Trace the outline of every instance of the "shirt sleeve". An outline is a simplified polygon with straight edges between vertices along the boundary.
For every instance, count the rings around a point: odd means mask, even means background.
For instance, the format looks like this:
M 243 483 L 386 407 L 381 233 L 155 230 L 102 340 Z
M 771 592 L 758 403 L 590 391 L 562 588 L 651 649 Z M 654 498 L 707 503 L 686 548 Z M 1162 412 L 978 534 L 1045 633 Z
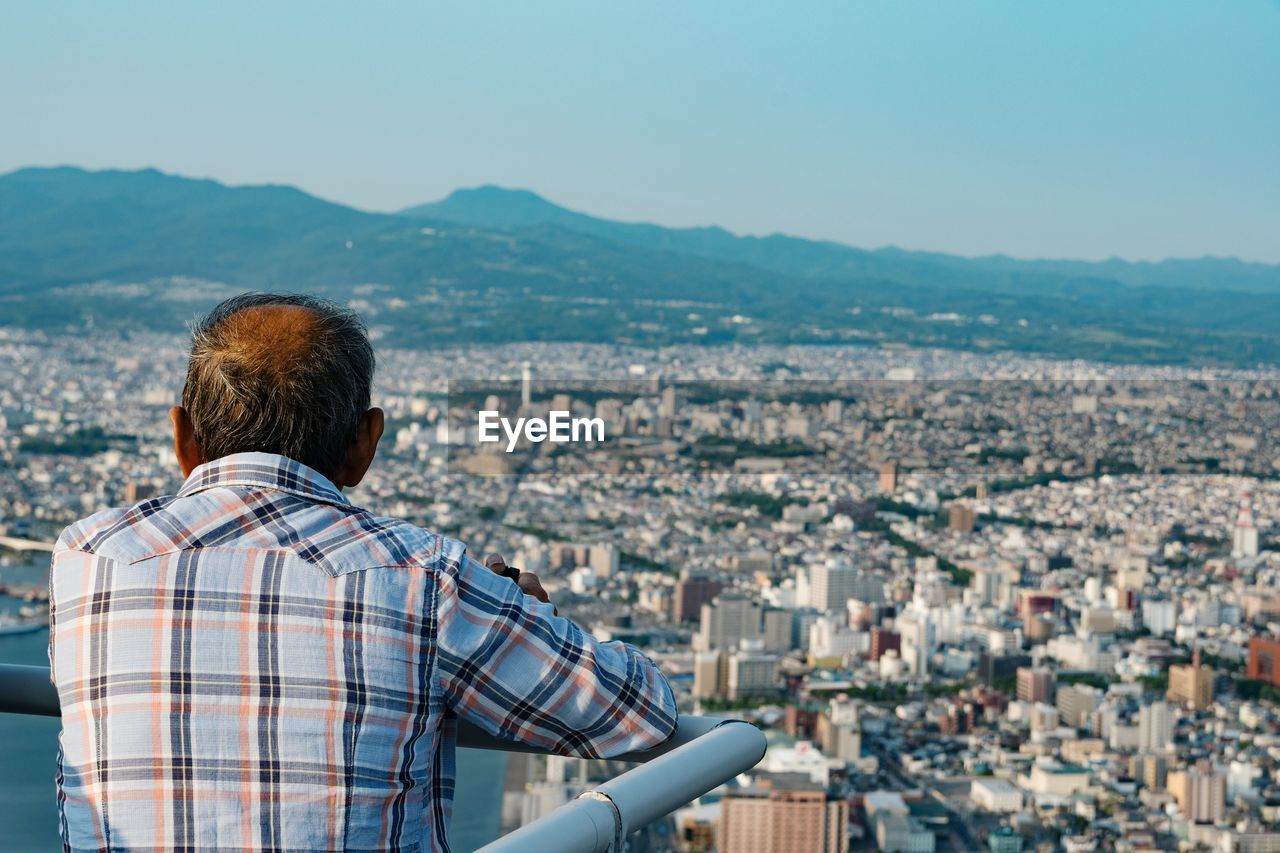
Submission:
M 605 758 L 654 746 L 668 739 L 676 727 L 677 712 L 672 689 L 656 664 L 633 647 L 620 642 L 601 643 L 567 619 L 553 615 L 553 607 L 521 592 L 518 586 L 460 553 L 441 561 L 437 597 L 437 674 L 447 704 L 463 718 L 496 736 L 542 747 L 557 754 Z

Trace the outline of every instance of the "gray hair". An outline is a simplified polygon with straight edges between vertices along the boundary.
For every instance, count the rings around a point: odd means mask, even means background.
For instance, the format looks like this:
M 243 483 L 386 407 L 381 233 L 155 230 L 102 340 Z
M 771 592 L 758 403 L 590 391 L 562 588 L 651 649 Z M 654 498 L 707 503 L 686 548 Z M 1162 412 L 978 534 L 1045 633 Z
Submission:
M 354 311 L 320 298 L 291 294 L 247 293 L 223 301 L 193 326 L 191 354 L 181 403 L 192 420 L 195 440 L 209 461 L 239 452 L 259 451 L 283 455 L 332 478 L 340 468 L 365 412 L 369 409 L 375 357 L 363 322 Z

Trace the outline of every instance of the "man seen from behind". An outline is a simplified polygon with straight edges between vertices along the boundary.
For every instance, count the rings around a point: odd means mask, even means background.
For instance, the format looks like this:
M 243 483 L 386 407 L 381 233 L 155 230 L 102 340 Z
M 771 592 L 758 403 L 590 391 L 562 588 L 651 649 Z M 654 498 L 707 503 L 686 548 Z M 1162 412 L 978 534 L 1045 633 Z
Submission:
M 249 294 L 223 302 L 195 328 L 182 405 L 170 410 L 177 456 L 185 480 L 177 494 L 105 511 L 70 526 L 58 540 L 50 579 L 52 668 L 63 715 L 57 786 L 61 836 L 70 850 L 124 849 L 253 850 L 448 850 L 456 721 L 462 718 L 497 736 L 568 755 L 606 757 L 658 745 L 672 734 L 677 718 L 672 690 L 652 661 L 624 643 L 601 643 L 555 614 L 535 576 L 523 575 L 518 584 L 472 560 L 461 543 L 355 506 L 342 493 L 366 476 L 383 430 L 383 413 L 369 404 L 375 357 L 359 317 L 326 301 L 301 296 Z

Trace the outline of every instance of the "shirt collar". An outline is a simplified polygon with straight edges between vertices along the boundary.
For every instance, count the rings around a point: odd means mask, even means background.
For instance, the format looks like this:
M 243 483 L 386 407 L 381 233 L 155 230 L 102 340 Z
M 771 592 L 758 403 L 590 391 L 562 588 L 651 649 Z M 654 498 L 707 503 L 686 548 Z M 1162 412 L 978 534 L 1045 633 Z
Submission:
M 281 455 L 258 452 L 247 452 L 233 454 L 202 464 L 191 472 L 178 493 L 179 497 L 189 496 L 212 488 L 234 486 L 246 486 L 282 491 L 312 500 L 342 506 L 351 506 L 350 502 L 330 480 L 307 466 Z

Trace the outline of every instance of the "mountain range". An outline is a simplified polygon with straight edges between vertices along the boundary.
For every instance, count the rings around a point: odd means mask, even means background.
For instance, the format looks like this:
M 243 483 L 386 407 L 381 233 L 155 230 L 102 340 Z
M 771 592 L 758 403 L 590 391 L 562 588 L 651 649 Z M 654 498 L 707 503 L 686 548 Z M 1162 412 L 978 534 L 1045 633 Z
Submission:
M 984 288 L 1062 288 L 1074 280 L 1106 280 L 1139 287 L 1164 286 L 1268 292 L 1280 291 L 1280 266 L 1245 262 L 1230 258 L 1171 259 L 1159 262 L 1040 260 L 1021 260 L 1001 255 L 974 258 L 893 248 L 867 250 L 829 241 L 817 241 L 777 234 L 762 237 L 738 236 L 720 227 L 668 228 L 651 224 L 618 222 L 568 210 L 528 191 L 486 186 L 456 191 L 443 200 L 406 209 L 401 215 L 463 223 L 479 227 L 515 230 L 550 224 L 641 248 L 740 262 L 786 274 L 832 278 L 888 278 L 914 283 L 932 284 L 945 275 L 952 284 Z
M 973 258 L 897 249 L 866 249 L 781 235 L 742 237 L 716 227 L 678 229 L 608 220 L 565 209 L 531 192 L 482 186 L 392 214 L 360 211 L 284 186 L 235 187 L 151 171 L 92 171 L 65 167 L 24 169 L 0 176 L 0 323 L 62 330 L 84 325 L 181 330 L 183 322 L 227 293 L 248 289 L 306 290 L 356 302 L 383 341 L 412 347 L 487 340 L 573 340 L 646 344 L 747 342 L 907 344 L 985 351 L 1014 350 L 1054 356 L 1155 363 L 1246 366 L 1280 363 L 1280 266 L 1211 257 L 1149 263 Z

